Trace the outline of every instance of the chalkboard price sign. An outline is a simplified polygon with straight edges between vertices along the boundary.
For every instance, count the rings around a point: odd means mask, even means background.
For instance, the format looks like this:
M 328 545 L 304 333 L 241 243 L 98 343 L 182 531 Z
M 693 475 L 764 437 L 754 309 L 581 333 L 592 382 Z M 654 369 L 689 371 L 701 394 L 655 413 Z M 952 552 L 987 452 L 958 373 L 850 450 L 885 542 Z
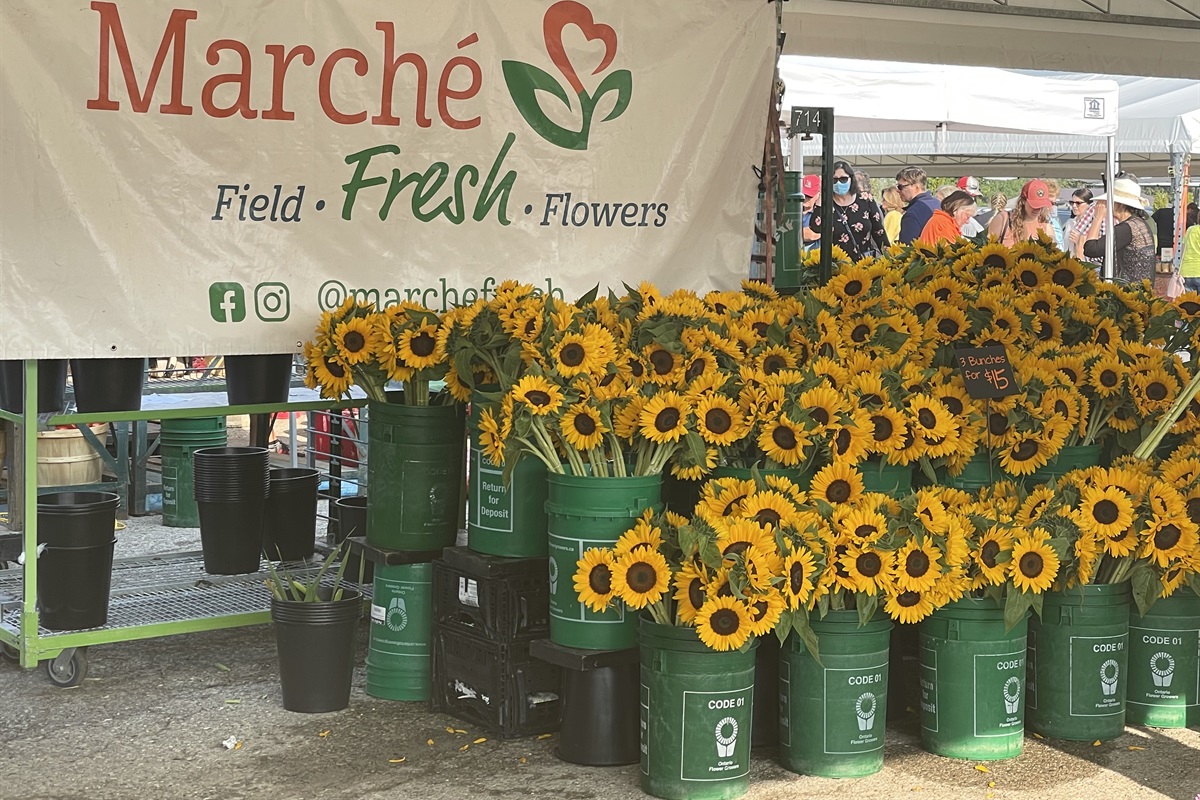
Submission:
M 1013 370 L 1003 345 L 993 345 L 988 347 L 960 349 L 955 351 L 955 361 L 963 377 L 966 390 L 973 398 L 1005 397 L 1019 392 Z

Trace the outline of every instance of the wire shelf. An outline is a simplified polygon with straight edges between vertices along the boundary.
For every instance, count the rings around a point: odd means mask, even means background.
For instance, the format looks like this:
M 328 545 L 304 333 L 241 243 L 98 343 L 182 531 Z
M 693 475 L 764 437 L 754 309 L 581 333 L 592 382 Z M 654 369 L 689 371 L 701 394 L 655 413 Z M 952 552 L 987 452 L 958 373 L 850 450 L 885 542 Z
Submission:
M 267 577 L 266 562 L 261 562 L 260 572 L 242 575 L 211 575 L 204 572 L 202 554 L 198 551 L 166 555 L 114 560 L 107 624 L 96 631 L 138 628 L 155 625 L 224 619 L 244 615 L 266 615 L 270 608 L 270 594 L 264 582 Z M 23 585 L 22 568 L 0 571 L 0 627 L 15 633 L 19 631 Z M 301 579 L 314 575 L 320 566 L 297 562 L 285 564 L 289 572 Z M 39 627 L 38 637 L 54 638 L 74 631 L 52 631 Z M 371 586 L 359 587 L 367 598 L 371 595 Z M 333 577 L 327 574 L 322 584 L 333 586 Z M 266 621 L 266 617 L 246 623 Z

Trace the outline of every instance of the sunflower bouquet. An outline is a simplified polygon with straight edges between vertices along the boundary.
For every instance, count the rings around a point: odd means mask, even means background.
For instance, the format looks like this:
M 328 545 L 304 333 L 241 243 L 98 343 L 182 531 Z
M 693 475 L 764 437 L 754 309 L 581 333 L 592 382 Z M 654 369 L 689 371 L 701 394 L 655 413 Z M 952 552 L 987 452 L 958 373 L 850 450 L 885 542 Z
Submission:
M 1188 512 L 1188 493 L 1200 494 L 1195 485 L 1195 476 L 1200 473 L 1200 462 L 1185 458 L 1165 465 L 1161 475 L 1156 475 L 1150 462 L 1124 458 L 1118 466 L 1071 471 L 1059 479 L 1053 491 L 1043 488 L 1028 512 L 1034 523 L 1050 531 L 1052 537 L 1069 545 L 1062 554 L 1062 569 L 1054 588 L 1065 589 L 1084 584 L 1108 584 L 1130 581 L 1138 608 L 1147 609 L 1157 597 L 1171 594 L 1195 570 L 1200 553 L 1200 528 Z
M 350 296 L 338 309 L 323 314 L 316 328 L 314 339 L 305 343 L 304 354 L 307 362 L 306 383 L 310 388 L 319 388 L 323 397 L 334 399 L 344 396 L 352 385 L 360 386 L 372 402 L 389 402 L 388 384 L 396 380 L 404 384 L 403 403 L 410 405 L 429 405 L 446 401 L 448 393 L 430 393 L 430 383 L 446 378 L 447 365 L 437 346 L 441 320 L 439 314 L 418 304 L 406 301 L 377 310 L 374 304 L 361 302 Z

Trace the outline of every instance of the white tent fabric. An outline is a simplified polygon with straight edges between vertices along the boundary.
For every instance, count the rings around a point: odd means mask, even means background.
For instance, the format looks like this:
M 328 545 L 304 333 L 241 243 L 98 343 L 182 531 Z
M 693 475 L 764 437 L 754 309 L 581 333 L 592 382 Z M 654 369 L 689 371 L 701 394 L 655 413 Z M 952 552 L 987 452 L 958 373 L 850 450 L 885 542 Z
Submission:
M 912 138 L 929 143 L 949 132 L 1036 133 L 1104 137 L 1116 132 L 1118 123 L 1117 84 L 1110 80 L 1061 80 L 984 67 L 961 67 L 784 56 L 778 66 L 786 87 L 782 108 L 793 106 L 833 107 L 836 131 L 861 133 L 868 142 L 878 133 L 906 132 L 926 135 Z
M 1097 178 L 1104 168 L 1106 141 L 1098 135 L 1057 135 L 1027 127 L 1028 133 L 983 132 L 952 123 L 943 132 L 931 127 L 865 124 L 857 117 L 860 101 L 871 103 L 876 94 L 890 94 L 889 106 L 923 105 L 924 94 L 903 92 L 888 86 L 854 99 L 855 83 L 837 77 L 846 94 L 840 107 L 847 109 L 846 117 L 835 108 L 835 152 L 863 167 L 887 170 L 910 164 L 936 171 L 939 166 L 948 174 L 1077 177 Z M 994 95 L 991 88 L 1011 79 L 1014 85 L 1027 80 L 1091 87 L 1104 83 L 1117 87 L 1118 122 L 1115 140 L 1122 167 L 1144 177 L 1167 177 L 1173 154 L 1200 154 L 1200 83 L 1191 80 L 1029 72 L 995 71 L 1001 74 L 986 84 L 971 81 L 963 93 L 964 98 Z M 831 63 L 838 66 L 837 72 L 865 76 L 863 80 L 887 81 L 889 71 L 911 69 L 914 65 L 853 61 L 785 56 L 788 91 L 783 104 L 809 105 L 808 87 L 827 81 Z M 1023 122 L 1009 124 L 1016 129 L 1026 122 L 1026 103 L 1016 102 L 1004 112 Z M 972 76 L 976 68 L 918 67 Z M 824 86 L 817 95 L 828 97 L 831 93 Z M 805 155 L 818 152 L 806 146 Z

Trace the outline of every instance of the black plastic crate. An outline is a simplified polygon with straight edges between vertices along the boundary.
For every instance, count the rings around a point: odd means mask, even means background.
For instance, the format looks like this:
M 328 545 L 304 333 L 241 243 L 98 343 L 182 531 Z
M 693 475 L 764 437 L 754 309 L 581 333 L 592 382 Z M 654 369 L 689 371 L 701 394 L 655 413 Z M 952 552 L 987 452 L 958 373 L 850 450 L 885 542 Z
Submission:
M 558 730 L 561 715 L 560 668 L 531 657 L 528 642 L 501 643 L 493 642 L 467 632 L 435 625 L 433 629 L 431 698 L 434 710 L 448 714 L 504 738 L 516 738 Z
M 546 558 L 508 559 L 476 553 L 466 548 L 446 548 L 442 561 L 433 561 L 433 617 L 435 622 L 446 627 L 472 633 L 497 642 L 532 639 L 547 636 L 549 629 L 549 584 L 547 574 L 548 563 Z

